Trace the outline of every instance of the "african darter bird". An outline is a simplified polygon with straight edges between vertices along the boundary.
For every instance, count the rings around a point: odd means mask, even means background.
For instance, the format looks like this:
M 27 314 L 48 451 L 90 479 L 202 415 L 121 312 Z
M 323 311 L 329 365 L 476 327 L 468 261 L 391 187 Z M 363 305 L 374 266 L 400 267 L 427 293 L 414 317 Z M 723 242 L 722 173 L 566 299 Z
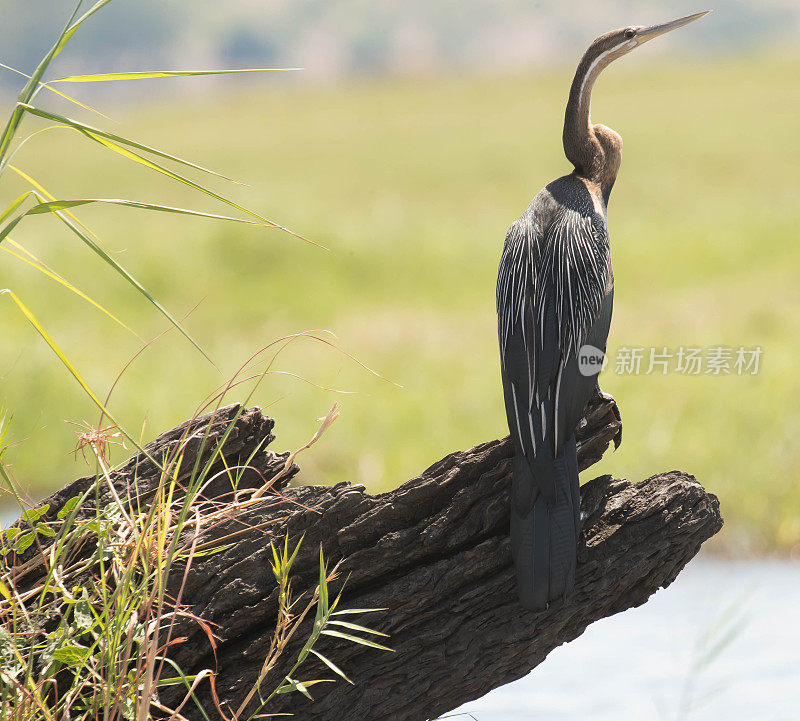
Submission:
M 575 429 L 596 386 L 600 365 L 580 363 L 581 348 L 604 355 L 611 316 L 614 283 L 606 218 L 608 200 L 620 166 L 622 141 L 618 133 L 590 119 L 590 98 L 597 77 L 608 64 L 648 41 L 704 16 L 704 12 L 660 25 L 617 29 L 594 40 L 580 61 L 568 96 L 563 133 L 563 151 L 575 170 L 544 187 L 506 234 L 497 283 L 497 307 L 502 379 L 507 418 L 514 449 L 511 513 L 511 544 L 521 605 L 532 610 L 545 608 L 549 602 L 566 596 L 573 586 L 580 529 L 579 491 Z

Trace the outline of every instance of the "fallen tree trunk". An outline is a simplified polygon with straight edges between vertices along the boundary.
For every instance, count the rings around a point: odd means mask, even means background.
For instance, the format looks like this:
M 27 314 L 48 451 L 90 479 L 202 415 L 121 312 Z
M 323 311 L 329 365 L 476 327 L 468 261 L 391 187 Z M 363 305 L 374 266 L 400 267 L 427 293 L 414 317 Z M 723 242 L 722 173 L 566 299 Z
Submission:
M 204 540 L 239 534 L 233 547 L 195 561 L 183 580 L 183 602 L 213 627 L 218 640 L 214 651 L 201 627 L 187 622 L 179 630 L 185 640 L 168 651 L 187 675 L 216 668 L 215 689 L 225 711 L 236 709 L 258 677 L 276 622 L 277 588 L 269 566 L 269 542 L 289 536 L 292 545 L 305 536 L 291 573 L 296 591 L 313 590 L 317 581 L 320 544 L 330 563 L 340 562 L 340 577 L 347 579 L 342 601 L 343 608 L 383 608 L 364 619 L 365 624 L 389 634 L 390 654 L 324 637 L 318 648 L 356 682 L 314 686 L 314 703 L 295 693 L 277 697 L 266 712 L 289 712 L 307 721 L 425 721 L 529 673 L 554 648 L 579 636 L 590 622 L 644 603 L 656 590 L 671 583 L 704 542 L 723 526 L 717 499 L 688 474 L 673 470 L 634 484 L 602 475 L 581 487 L 583 530 L 575 589 L 568 598 L 539 613 L 526 612 L 517 605 L 508 535 L 511 444 L 506 438 L 449 455 L 392 492 L 371 496 L 360 485 L 282 487 L 280 504 L 273 494 L 214 528 Z M 286 466 L 287 455 L 265 451 L 274 424 L 256 408 L 243 410 L 234 405 L 166 433 L 146 448 L 154 459 L 182 444 L 185 468 L 204 461 L 220 441 L 228 466 L 249 465 L 239 487 L 255 487 L 279 474 L 281 488 L 298 469 Z M 618 441 L 621 428 L 613 399 L 595 396 L 578 431 L 580 468 L 597 461 L 611 441 Z M 159 471 L 145 457 L 137 457 L 112 476 L 115 491 L 121 496 L 131 493 L 134 475 L 141 499 L 157 487 Z M 289 669 L 304 638 L 302 631 L 262 687 L 274 689 Z M 51 515 L 90 480 L 80 479 L 48 499 Z M 231 486 L 217 480 L 203 491 L 208 498 L 222 498 Z M 197 693 L 204 708 L 215 709 L 210 686 L 199 685 Z M 318 668 L 304 670 L 303 677 L 331 677 L 317 661 Z M 20 571 L 35 560 L 33 549 L 20 559 Z M 202 717 L 187 705 L 181 712 L 191 719 Z M 223 432 L 234 418 L 233 432 Z

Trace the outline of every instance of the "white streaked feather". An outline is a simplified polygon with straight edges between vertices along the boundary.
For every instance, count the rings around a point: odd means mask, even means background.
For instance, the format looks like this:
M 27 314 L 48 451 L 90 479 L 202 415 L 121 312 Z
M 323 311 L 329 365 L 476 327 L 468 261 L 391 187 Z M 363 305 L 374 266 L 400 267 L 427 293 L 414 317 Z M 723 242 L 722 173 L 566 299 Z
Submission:
M 537 455 L 537 447 L 536 438 L 533 427 L 533 423 L 532 419 L 533 417 L 532 412 L 528 411 L 528 417 L 529 427 L 534 457 Z
M 514 404 L 514 408 L 515 414 L 518 433 L 520 438 L 522 438 L 521 426 L 518 412 L 517 408 L 518 408 L 516 396 L 516 391 L 515 384 L 512 383 L 512 393 Z M 527 455 L 523 444 L 523 454 Z
M 547 405 L 551 396 L 549 387 L 546 398 L 541 398 L 534 377 L 538 354 L 544 343 L 545 314 L 548 303 L 553 307 L 561 352 L 554 402 L 554 419 L 558 418 L 558 405 L 562 372 L 567 360 L 578 352 L 598 314 L 612 278 L 608 240 L 604 227 L 597 227 L 591 218 L 568 208 L 560 208 L 543 234 L 530 214 L 526 214 L 510 227 L 501 259 L 497 284 L 498 331 L 501 353 L 505 355 L 508 339 L 517 327 L 522 331 L 524 345 L 528 352 L 528 397 L 531 405 L 528 419 L 534 450 L 535 446 L 531 415 L 535 405 L 541 413 L 543 437 L 547 431 Z M 529 307 L 532 319 L 539 324 L 539 331 L 530 339 L 525 324 L 525 313 Z M 521 439 L 522 424 L 517 411 L 516 388 L 512 385 L 517 427 Z M 558 433 L 555 420 L 549 425 L 553 432 Z
M 564 366 L 563 361 L 559 367 L 556 384 L 554 407 L 554 421 L 553 425 L 554 441 L 554 447 L 558 448 L 559 441 L 558 434 L 559 401 L 560 397 L 560 389 L 562 378 L 562 374 Z

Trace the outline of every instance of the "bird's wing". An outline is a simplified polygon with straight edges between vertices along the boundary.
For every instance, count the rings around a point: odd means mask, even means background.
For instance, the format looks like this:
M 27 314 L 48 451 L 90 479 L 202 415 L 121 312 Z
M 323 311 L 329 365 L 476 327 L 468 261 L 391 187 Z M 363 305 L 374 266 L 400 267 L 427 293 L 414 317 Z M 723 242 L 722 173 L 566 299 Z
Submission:
M 596 374 L 584 375 L 580 371 L 578 354 L 582 346 L 589 344 L 604 352 L 610 323 L 613 285 L 609 244 L 604 220 L 595 214 L 587 215 L 565 209 L 556 216 L 546 235 L 548 245 L 542 254 L 543 262 L 540 271 L 550 282 L 542 285 L 542 292 L 536 302 L 546 304 L 548 296 L 553 298 L 559 338 L 557 346 L 558 359 L 553 361 L 557 369 L 554 393 L 552 440 L 554 453 L 558 455 L 575 428 L 596 384 Z
M 607 238 L 604 225 L 593 218 L 568 209 L 561 209 L 542 233 L 530 219 L 524 218 L 512 225 L 507 236 L 500 265 L 497 290 L 498 324 L 505 398 L 510 431 L 518 452 L 524 455 L 536 480 L 549 475 L 537 472 L 536 467 L 559 455 L 574 430 L 596 381 L 596 376 L 585 377 L 578 370 L 577 353 L 599 320 L 603 351 L 608 328 L 605 315 L 610 319 L 610 303 L 603 312 L 611 272 Z M 555 488 L 538 488 L 545 495 L 555 497 Z

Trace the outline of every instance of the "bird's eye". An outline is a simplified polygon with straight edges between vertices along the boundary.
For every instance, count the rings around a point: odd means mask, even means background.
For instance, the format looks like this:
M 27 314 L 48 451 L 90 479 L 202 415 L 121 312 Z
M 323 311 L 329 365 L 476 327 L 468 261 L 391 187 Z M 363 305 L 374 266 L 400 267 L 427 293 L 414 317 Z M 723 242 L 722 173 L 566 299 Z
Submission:
M 625 37 L 630 39 L 634 37 L 636 33 L 634 29 L 630 28 L 625 31 Z

